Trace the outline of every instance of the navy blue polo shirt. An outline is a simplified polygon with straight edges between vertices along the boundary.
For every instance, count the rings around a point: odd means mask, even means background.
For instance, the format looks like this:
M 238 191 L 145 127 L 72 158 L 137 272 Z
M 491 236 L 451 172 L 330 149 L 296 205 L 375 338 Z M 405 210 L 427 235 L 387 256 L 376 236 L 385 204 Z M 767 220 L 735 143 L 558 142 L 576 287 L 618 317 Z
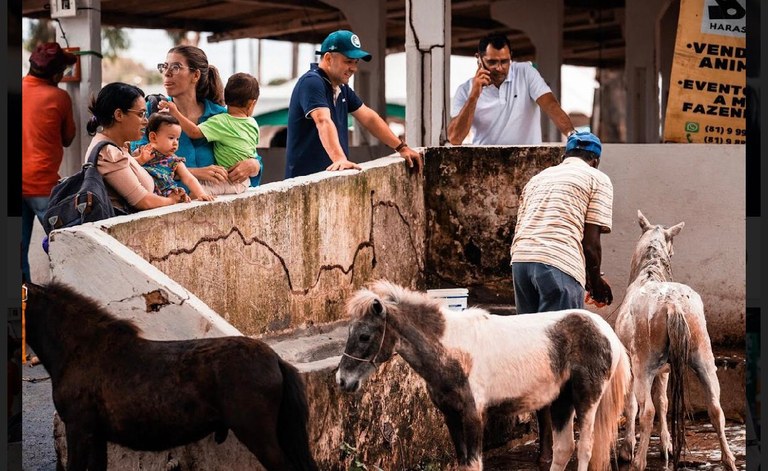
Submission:
M 349 157 L 348 114 L 357 110 L 364 104 L 348 85 L 340 84 L 340 93 L 335 103 L 333 87 L 325 72 L 319 68 L 317 63 L 312 63 L 309 69 L 297 82 L 291 96 L 288 114 L 285 179 L 323 171 L 333 163 L 321 142 L 317 128 L 309 113 L 318 108 L 329 108 L 331 117 L 337 129 L 339 141 L 345 154 Z

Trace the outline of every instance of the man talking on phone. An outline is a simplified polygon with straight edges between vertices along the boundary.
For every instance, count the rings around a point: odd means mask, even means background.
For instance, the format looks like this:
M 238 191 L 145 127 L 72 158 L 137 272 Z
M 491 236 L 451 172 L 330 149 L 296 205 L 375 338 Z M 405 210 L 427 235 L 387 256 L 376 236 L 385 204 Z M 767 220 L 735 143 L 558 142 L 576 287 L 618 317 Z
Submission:
M 455 145 L 461 144 L 472 129 L 472 145 L 517 145 L 538 144 L 542 143 L 540 109 L 544 111 L 564 136 L 569 137 L 576 132 L 569 118 L 539 73 L 530 62 L 513 62 L 510 44 L 506 36 L 499 34 L 490 34 L 479 40 L 477 56 L 478 68 L 475 76 L 459 86 L 454 98 L 448 130 L 449 141 Z

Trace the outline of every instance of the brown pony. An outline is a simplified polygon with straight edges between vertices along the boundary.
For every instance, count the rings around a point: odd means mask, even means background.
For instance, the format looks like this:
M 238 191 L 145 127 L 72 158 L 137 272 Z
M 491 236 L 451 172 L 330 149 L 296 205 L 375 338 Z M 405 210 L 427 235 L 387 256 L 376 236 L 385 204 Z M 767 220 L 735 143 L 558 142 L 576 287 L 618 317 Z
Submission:
M 198 441 L 213 432 L 218 443 L 223 443 L 229 430 L 254 454 L 267 470 L 317 470 L 309 448 L 307 426 L 308 408 L 302 381 L 297 370 L 261 341 L 245 337 L 229 337 L 168 341 L 154 341 L 141 338 L 139 330 L 132 322 L 114 317 L 93 301 L 56 282 L 44 287 L 29 284 L 26 317 L 27 340 L 50 375 L 54 405 L 65 425 L 68 454 L 67 470 L 107 470 L 107 441 L 136 450 L 158 451 Z

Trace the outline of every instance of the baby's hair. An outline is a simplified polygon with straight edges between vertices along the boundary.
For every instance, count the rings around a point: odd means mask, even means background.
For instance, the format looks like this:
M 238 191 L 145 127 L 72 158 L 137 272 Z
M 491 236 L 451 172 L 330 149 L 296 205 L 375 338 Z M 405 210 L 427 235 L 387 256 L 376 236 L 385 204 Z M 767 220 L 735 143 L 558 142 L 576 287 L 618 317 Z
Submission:
M 180 121 L 168 112 L 157 112 L 152 114 L 149 118 L 148 124 L 146 130 L 147 137 L 150 132 L 157 132 L 163 124 L 174 125 L 180 125 Z
M 224 95 L 226 105 L 232 106 L 243 107 L 247 106 L 250 100 L 258 100 L 260 90 L 258 80 L 252 75 L 245 73 L 236 73 L 229 78 L 225 87 Z

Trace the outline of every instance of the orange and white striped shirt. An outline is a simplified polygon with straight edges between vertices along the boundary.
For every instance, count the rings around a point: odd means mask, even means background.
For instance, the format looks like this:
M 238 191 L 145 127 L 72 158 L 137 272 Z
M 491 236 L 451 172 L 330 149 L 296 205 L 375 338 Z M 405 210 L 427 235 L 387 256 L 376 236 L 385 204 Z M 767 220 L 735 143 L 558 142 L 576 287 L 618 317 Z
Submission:
M 613 188 L 610 178 L 604 173 L 594 168 L 578 157 L 568 157 L 558 165 L 547 168 L 531 178 L 524 188 L 520 200 L 511 251 L 511 262 L 537 262 L 555 267 L 575 278 L 583 287 L 586 283 L 585 260 L 582 245 L 585 222 L 601 226 L 601 232 L 607 233 L 611 231 L 612 219 Z

